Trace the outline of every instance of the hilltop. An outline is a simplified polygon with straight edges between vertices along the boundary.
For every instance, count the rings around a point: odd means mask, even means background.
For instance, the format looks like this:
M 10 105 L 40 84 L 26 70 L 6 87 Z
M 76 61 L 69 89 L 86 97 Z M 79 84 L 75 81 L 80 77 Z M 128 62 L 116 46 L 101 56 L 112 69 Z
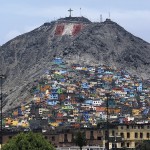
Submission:
M 12 107 L 16 106 L 21 101 L 30 97 L 30 83 L 35 79 L 42 75 L 44 70 L 51 67 L 51 61 L 56 57 L 61 57 L 69 64 L 75 63 L 93 65 L 104 64 L 116 67 L 117 68 L 123 68 L 133 75 L 137 75 L 145 79 L 148 79 L 150 74 L 150 44 L 139 38 L 134 36 L 116 23 L 108 19 L 105 21 L 100 23 L 92 22 L 86 18 L 82 17 L 66 17 L 49 23 L 45 23 L 41 26 L 32 31 L 19 36 L 9 41 L 5 44 L 0 47 L 0 58 L 2 62 L 0 66 L 3 72 L 7 77 L 4 83 L 4 100 L 5 110 Z

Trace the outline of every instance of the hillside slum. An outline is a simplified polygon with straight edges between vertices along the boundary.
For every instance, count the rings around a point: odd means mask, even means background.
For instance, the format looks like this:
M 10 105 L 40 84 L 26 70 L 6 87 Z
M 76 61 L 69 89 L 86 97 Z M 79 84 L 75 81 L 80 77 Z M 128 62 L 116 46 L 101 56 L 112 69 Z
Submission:
M 108 121 L 111 123 L 124 124 L 137 123 L 135 124 L 150 123 L 150 86 L 143 84 L 143 80 L 134 75 L 134 76 L 130 74 L 122 68 L 116 68 L 104 65 L 94 66 L 75 64 L 71 64 L 70 66 L 60 58 L 55 58 L 51 64 L 50 68 L 44 71 L 43 75 L 38 79 L 33 81 L 32 86 L 30 92 L 32 96 L 30 102 L 25 101 L 18 107 L 5 113 L 3 120 L 3 126 L 4 128 L 20 130 L 18 129 L 32 129 L 30 130 L 41 128 L 44 132 L 50 128 L 55 129 L 62 127 L 69 128 L 84 128 L 97 127 L 98 124 Z

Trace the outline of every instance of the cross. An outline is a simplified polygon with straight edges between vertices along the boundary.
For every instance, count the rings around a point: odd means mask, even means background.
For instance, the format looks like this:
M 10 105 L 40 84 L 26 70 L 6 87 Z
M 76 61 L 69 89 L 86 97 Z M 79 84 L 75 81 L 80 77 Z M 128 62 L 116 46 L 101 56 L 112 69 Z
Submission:
M 70 12 L 70 16 L 68 17 L 71 17 L 71 12 L 74 11 L 70 8 L 68 11 Z

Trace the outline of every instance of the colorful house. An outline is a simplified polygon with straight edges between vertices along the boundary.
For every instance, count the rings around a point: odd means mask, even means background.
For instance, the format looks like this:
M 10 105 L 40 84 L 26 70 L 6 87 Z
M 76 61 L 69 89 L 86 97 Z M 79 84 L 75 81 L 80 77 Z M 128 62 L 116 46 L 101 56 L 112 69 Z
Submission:
M 53 61 L 53 63 L 58 65 L 63 63 L 63 62 L 62 58 L 57 57 L 59 58 L 56 57 Z

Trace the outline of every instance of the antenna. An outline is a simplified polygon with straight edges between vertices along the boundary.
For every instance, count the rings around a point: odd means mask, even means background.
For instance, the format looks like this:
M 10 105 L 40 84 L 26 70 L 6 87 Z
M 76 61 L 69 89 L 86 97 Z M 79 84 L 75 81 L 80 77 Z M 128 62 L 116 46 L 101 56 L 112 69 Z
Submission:
M 109 20 L 110 18 L 110 11 L 109 13 Z
M 81 13 L 81 7 L 80 10 L 80 18 L 82 16 Z
M 102 22 L 103 21 L 102 14 L 100 16 L 100 22 Z

